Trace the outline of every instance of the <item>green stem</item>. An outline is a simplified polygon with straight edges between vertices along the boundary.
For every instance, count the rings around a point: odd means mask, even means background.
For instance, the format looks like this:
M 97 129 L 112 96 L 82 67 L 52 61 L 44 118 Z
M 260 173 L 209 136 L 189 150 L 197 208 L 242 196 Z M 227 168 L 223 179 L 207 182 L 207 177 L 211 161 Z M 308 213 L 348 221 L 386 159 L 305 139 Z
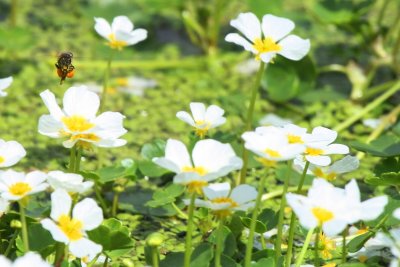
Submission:
M 101 95 L 101 101 L 99 111 L 102 112 L 106 102 L 107 96 L 107 91 L 109 80 L 111 68 L 111 65 L 114 52 L 112 51 L 108 60 L 104 76 L 103 85 L 103 89 Z
M 76 145 L 75 145 L 71 148 L 70 152 L 70 156 L 68 169 L 71 173 L 75 172 L 76 156 Z
M 338 132 L 339 132 L 347 128 L 360 119 L 365 115 L 376 108 L 394 94 L 400 89 L 400 82 L 397 82 L 388 90 L 365 107 L 359 112 L 350 117 L 346 120 L 338 125 L 334 130 Z
M 115 192 L 113 197 L 112 208 L 111 212 L 111 216 L 114 217 L 116 216 L 118 207 L 119 193 L 117 192 Z
M 194 222 L 193 224 L 194 216 L 194 211 L 195 205 L 194 207 L 196 195 L 197 194 L 193 193 L 192 194 L 190 199 L 190 203 L 188 209 L 188 215 L 187 228 L 185 246 L 184 263 L 184 267 L 190 267 L 190 263 L 192 250 L 192 240 L 193 230 Z
M 18 7 L 18 0 L 12 0 L 11 3 L 10 20 L 10 26 L 12 27 L 16 27 L 17 25 L 17 17 L 18 11 L 17 13 Z
M 151 248 L 152 254 L 152 267 L 159 267 L 159 253 L 158 248 L 159 247 L 155 246 Z
M 268 193 L 262 195 L 262 201 L 264 201 L 278 197 L 282 195 L 282 189 L 280 189 L 278 190 L 272 191 Z M 298 188 L 298 186 L 290 186 L 287 191 L 290 192 L 297 192 Z M 302 191 L 309 189 L 310 187 L 308 184 L 307 186 L 303 186 Z
M 319 245 L 320 233 L 321 227 L 318 227 L 316 231 L 315 237 L 314 258 L 314 265 L 315 267 L 319 267 L 320 264 L 319 259 Z
M 80 165 L 82 154 L 82 148 L 80 147 L 75 150 L 77 150 L 76 153 L 75 161 L 74 172 L 77 173 L 80 171 Z
M 4 255 L 6 258 L 9 254 L 11 250 L 18 235 L 19 231 L 17 230 L 16 230 L 10 240 L 4 253 Z
M 107 255 L 103 264 L 103 267 L 107 267 L 108 265 L 108 261 L 109 259 Z
M 22 200 L 19 201 L 20 216 L 22 227 L 22 238 L 24 246 L 25 253 L 29 251 L 29 243 L 27 226 L 26 217 L 24 206 L 22 202 Z
M 294 236 L 296 225 L 296 217 L 294 213 L 292 212 L 291 216 L 289 229 L 288 244 L 285 267 L 289 267 L 290 266 L 292 258 L 293 248 Z M 306 164 L 303 170 L 301 178 L 297 187 L 297 189 L 296 193 L 300 193 L 301 192 L 310 163 L 306 161 Z
M 343 264 L 346 263 L 347 256 L 347 252 L 346 237 L 348 233 L 348 225 L 343 232 L 342 235 L 342 262 Z
M 225 219 L 221 218 L 217 229 L 216 249 L 215 260 L 215 267 L 221 267 L 221 258 L 223 243 L 223 236 L 224 224 L 224 220 Z
M 101 254 L 100 253 L 96 255 L 87 265 L 87 267 L 92 267 L 97 261 L 97 260 Z M 108 257 L 106 257 L 106 261 L 108 261 Z
M 259 69 L 257 73 L 256 79 L 252 92 L 250 101 L 250 105 L 247 112 L 247 117 L 245 127 L 245 131 L 247 131 L 251 129 L 255 104 L 257 96 L 258 91 L 261 83 L 261 79 L 265 69 L 266 64 L 265 63 L 261 61 Z M 249 152 L 244 146 L 244 142 L 243 144 L 243 152 L 242 156 L 243 162 L 243 166 L 240 173 L 240 179 L 238 184 L 242 184 L 245 183 L 248 162 Z
M 176 204 L 172 202 L 171 204 L 174 209 L 177 213 L 178 215 L 184 219 L 188 219 L 187 213 L 186 215 Z
M 305 255 L 307 251 L 314 229 L 315 228 L 311 228 L 308 232 L 306 238 L 299 256 L 296 261 L 295 267 L 297 267 L 301 266 L 302 263 Z
M 102 206 L 103 212 L 108 214 L 108 210 L 107 205 L 104 199 L 101 194 L 101 192 L 99 188 L 99 184 L 96 182 L 95 181 L 94 188 L 95 194 L 98 201 L 99 201 L 101 208 Z
M 63 243 L 57 242 L 56 245 L 56 252 L 54 262 L 54 266 L 56 267 L 60 266 L 62 261 L 64 257 L 65 248 L 65 244 Z
M 260 182 L 258 186 L 258 192 L 255 204 L 253 211 L 250 225 L 249 230 L 249 234 L 246 246 L 245 261 L 244 266 L 246 267 L 250 267 L 251 265 L 252 252 L 254 239 L 256 222 L 258 211 L 260 207 L 262 194 L 263 194 L 266 175 L 262 175 Z
M 283 231 L 284 211 L 286 204 L 286 195 L 288 188 L 289 184 L 290 176 L 288 175 L 285 180 L 284 183 L 281 200 L 279 212 L 277 229 L 277 236 L 275 244 L 275 262 L 277 263 L 279 259 L 281 256 L 281 247 Z M 290 168 L 290 162 L 292 161 L 288 161 Z

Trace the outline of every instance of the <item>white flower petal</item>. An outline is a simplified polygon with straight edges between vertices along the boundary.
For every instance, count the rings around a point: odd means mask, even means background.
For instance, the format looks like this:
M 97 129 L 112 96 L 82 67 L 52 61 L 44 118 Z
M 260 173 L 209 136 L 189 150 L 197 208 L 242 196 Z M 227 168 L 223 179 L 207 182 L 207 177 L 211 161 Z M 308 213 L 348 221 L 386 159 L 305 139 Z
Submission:
M 240 35 L 236 33 L 230 33 L 225 37 L 225 41 L 233 43 L 243 47 L 246 50 L 251 52 L 255 54 L 257 53 L 257 51 L 250 42 Z
M 75 257 L 82 258 L 89 255 L 96 255 L 102 251 L 102 246 L 98 244 L 97 244 L 90 240 L 86 238 L 82 238 L 76 241 L 72 241 L 69 245 L 69 249 L 70 251 Z
M 69 240 L 68 238 L 56 224 L 50 219 L 46 218 L 41 221 L 41 223 L 44 229 L 48 230 L 51 234 L 54 240 L 61 242 L 65 244 L 68 244 Z
M 331 237 L 336 235 L 342 232 L 346 227 L 348 223 L 346 221 L 338 219 L 332 219 L 332 220 L 325 222 L 322 227 L 323 231 L 326 235 Z
M 252 13 L 248 12 L 249 13 L 243 13 L 239 14 L 237 18 L 233 20 L 231 20 L 230 25 L 235 28 L 239 30 L 247 39 L 253 42 L 256 38 L 261 38 L 261 27 L 260 22 L 256 15 Z
M 7 142 L 2 142 L 0 145 L 0 157 L 2 157 L 4 161 L 0 163 L 0 167 L 7 167 L 11 166 L 15 164 L 23 158 L 26 154 L 26 152 L 23 146 L 19 143 L 15 141 L 9 141 Z
M 216 198 L 227 197 L 229 194 L 231 188 L 229 183 L 225 182 L 227 183 L 215 183 L 203 188 L 204 195 L 208 198 L 206 199 L 212 200 Z
M 146 39 L 148 35 L 148 34 L 147 30 L 143 29 L 135 29 L 137 30 L 133 30 L 129 35 L 129 37 L 127 40 L 127 44 L 129 45 L 133 45 L 142 41 Z
M 48 177 L 46 173 L 39 171 L 33 171 L 29 173 L 25 176 L 26 181 L 33 187 L 34 187 L 44 182 L 47 178 Z
M 38 131 L 40 134 L 48 136 L 54 138 L 58 138 L 63 136 L 61 133 L 63 129 L 63 125 L 60 121 L 56 120 L 53 116 L 49 115 L 42 115 L 39 120 L 38 127 Z
M 211 122 L 212 126 L 214 126 L 215 128 L 214 122 L 218 120 L 223 116 L 224 112 L 225 111 L 221 108 L 215 105 L 210 105 L 207 109 L 205 113 L 205 121 Z
M 194 127 L 195 127 L 195 123 L 193 119 L 189 113 L 185 111 L 179 111 L 178 113 L 177 111 L 176 117 Z
M 103 139 L 116 139 L 127 133 L 127 131 L 123 126 L 123 120 L 125 116 L 118 112 L 104 112 L 94 119 L 93 122 L 96 126 L 90 131 L 92 132 Z
M 12 266 L 13 267 L 25 267 L 29 266 L 40 267 L 51 267 L 51 265 L 42 259 L 40 255 L 37 254 L 32 252 L 28 252 L 23 256 L 19 258 L 17 258 Z M 0 264 L 0 266 L 5 267 L 7 266 L 4 266 Z
M 100 102 L 99 97 L 94 93 L 88 90 L 86 86 L 80 86 L 78 87 L 71 87 L 65 92 L 63 100 L 63 106 L 64 110 L 68 116 L 78 115 L 83 117 L 89 120 L 94 119 L 99 108 Z
M 236 203 L 241 204 L 242 204 L 255 200 L 257 196 L 257 190 L 253 187 L 249 185 L 243 184 L 234 188 L 230 196 Z
M 85 230 L 92 230 L 96 228 L 100 225 L 103 220 L 103 214 L 102 210 L 93 199 L 87 198 L 85 198 L 85 199 L 76 204 L 74 208 L 73 209 L 72 216 L 74 219 L 78 219 L 79 221 L 83 222 L 83 227 L 81 227 Z
M 270 37 L 276 42 L 286 36 L 294 29 L 295 25 L 291 20 L 285 18 L 279 17 L 269 14 L 263 16 L 262 23 L 262 28 L 264 35 L 264 37 Z
M 387 205 L 388 201 L 388 197 L 386 196 L 378 196 L 380 197 L 375 197 L 367 200 L 361 203 L 360 213 L 361 217 L 360 219 L 364 221 L 368 221 L 373 220 L 380 216 L 384 210 L 384 207 Z
M 111 25 L 112 32 L 121 31 L 126 32 L 130 32 L 133 30 L 134 26 L 130 19 L 126 16 L 118 16 L 114 18 Z
M 190 108 L 195 122 L 204 121 L 205 119 L 206 108 L 204 104 L 203 103 L 193 102 L 191 103 L 190 104 Z
M 355 170 L 359 167 L 359 162 L 358 158 L 353 156 L 347 155 L 342 159 L 333 163 L 329 170 L 331 172 L 337 173 L 337 174 L 349 172 Z
M 329 156 L 311 156 L 307 155 L 305 156 L 306 160 L 315 165 L 322 166 L 328 166 L 331 162 L 331 160 Z
M 280 47 L 281 45 L 282 50 L 277 53 L 291 60 L 295 60 L 296 61 L 300 60 L 305 56 L 306 56 L 310 49 L 310 42 L 307 38 L 306 40 L 299 37 L 295 35 L 289 35 L 280 42 L 279 43 Z
M 103 18 L 94 18 L 95 20 L 95 27 L 94 27 L 97 33 L 101 36 L 107 39 L 109 39 L 109 36 L 112 32 L 110 24 Z
M 349 147 L 345 145 L 339 144 L 332 144 L 327 147 L 329 148 L 325 150 L 324 153 L 325 154 L 348 154 L 349 152 Z
M 70 196 L 66 191 L 62 189 L 57 190 L 51 194 L 51 212 L 50 216 L 54 221 L 58 221 L 61 215 L 67 215 L 69 216 L 71 208 L 72 202 L 72 200 Z
M 168 139 L 165 150 L 165 157 L 168 161 L 169 160 L 178 166 L 180 171 L 184 167 L 190 167 L 192 166 L 190 158 L 189 153 L 185 145 L 181 142 L 177 140 L 172 139 Z
M 49 111 L 51 116 L 55 118 L 54 119 L 59 121 L 63 117 L 65 116 L 64 112 L 61 109 L 56 100 L 55 96 L 51 91 L 47 89 L 48 90 L 43 91 L 40 95 L 44 103 Z
M 260 56 L 261 60 L 266 63 L 268 63 L 276 56 L 276 52 L 269 52 L 265 53 L 262 53 Z
M 0 255 L 0 266 L 5 267 L 13 267 L 12 262 L 4 256 L 2 255 Z

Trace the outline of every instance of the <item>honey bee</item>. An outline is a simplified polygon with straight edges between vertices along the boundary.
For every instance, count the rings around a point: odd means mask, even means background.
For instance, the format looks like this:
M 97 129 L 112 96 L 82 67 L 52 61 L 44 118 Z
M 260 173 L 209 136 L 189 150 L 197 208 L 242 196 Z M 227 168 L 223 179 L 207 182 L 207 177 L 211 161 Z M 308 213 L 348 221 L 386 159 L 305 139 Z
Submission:
M 60 78 L 61 78 L 60 83 L 61 85 L 66 78 L 71 78 L 74 76 L 74 72 L 75 68 L 72 64 L 72 60 L 73 56 L 72 52 L 63 52 L 59 54 L 57 62 L 55 65 L 57 69 L 57 73 Z

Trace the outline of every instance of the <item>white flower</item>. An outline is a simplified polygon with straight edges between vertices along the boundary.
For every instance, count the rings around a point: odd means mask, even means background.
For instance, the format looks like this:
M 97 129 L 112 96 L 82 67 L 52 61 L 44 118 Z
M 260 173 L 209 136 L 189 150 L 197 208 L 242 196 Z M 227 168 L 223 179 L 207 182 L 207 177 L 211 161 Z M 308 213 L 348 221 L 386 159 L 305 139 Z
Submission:
M 25 267 L 29 266 L 40 267 L 51 267 L 51 265 L 43 260 L 39 255 L 33 252 L 29 252 L 27 253 L 21 257 L 17 258 L 13 263 L 8 259 L 2 255 L 0 255 L 0 266 L 3 267 Z
M 129 76 L 131 77 L 125 78 L 119 78 L 115 81 L 118 85 L 117 90 L 124 93 L 141 97 L 144 96 L 144 92 L 148 89 L 153 88 L 157 86 L 157 82 L 155 80 L 143 78 L 144 77 Z
M 97 255 L 97 254 L 95 255 L 91 255 L 81 258 L 81 266 L 83 267 L 87 267 L 87 266 Z M 111 261 L 111 259 L 103 255 L 100 255 L 95 262 L 97 264 L 101 264 L 102 267 L 106 260 L 109 264 Z
M 262 23 L 261 23 L 254 13 L 241 13 L 237 18 L 231 21 L 230 25 L 240 31 L 245 36 L 243 37 L 236 33 L 230 33 L 225 38 L 226 42 L 231 42 L 241 46 L 246 50 L 251 52 L 256 55 L 256 59 L 261 60 L 267 63 L 273 60 L 277 53 L 291 60 L 300 60 L 310 51 L 310 40 L 305 40 L 295 35 L 287 35 L 293 30 L 295 25 L 291 20 L 268 14 L 263 16 Z
M 48 177 L 47 180 L 51 187 L 55 190 L 59 189 L 63 189 L 69 193 L 76 193 L 81 194 L 85 193 L 91 189 L 94 183 L 90 181 L 83 182 L 83 176 L 79 174 L 71 173 L 65 173 L 61 171 L 52 171 L 48 173 Z
M 128 17 L 124 16 L 118 16 L 113 19 L 111 26 L 104 18 L 95 18 L 95 24 L 94 28 L 98 34 L 108 40 L 108 45 L 112 48 L 121 50 L 123 47 L 133 45 L 147 38 L 147 31 L 143 29 L 137 29 L 133 30 L 134 26 Z
M 396 229 L 392 229 L 389 231 L 389 235 L 385 233 L 379 232 L 377 233 L 376 238 L 380 240 L 383 244 L 385 247 L 389 247 L 391 252 L 396 258 L 397 259 L 392 259 L 391 267 L 396 260 L 400 259 L 400 228 L 394 228 Z M 393 266 L 397 266 L 399 265 L 395 265 Z
M 399 220 L 400 220 L 400 208 L 396 208 L 398 209 L 394 210 L 393 214 L 393 218 L 394 217 Z
M 28 195 L 34 194 L 45 190 L 49 186 L 45 181 L 48 176 L 44 173 L 39 171 L 34 171 L 27 174 L 22 172 L 18 172 L 11 170 L 8 170 L 0 172 L 0 188 L 1 196 L 3 199 L 12 201 L 21 199 Z
M 195 199 L 195 206 L 200 207 L 205 207 L 213 210 L 215 214 L 219 217 L 225 217 L 230 215 L 232 211 L 240 210 L 245 211 L 254 206 L 254 201 L 257 196 L 257 191 L 254 187 L 244 184 L 238 186 L 234 188 L 231 193 L 231 188 L 229 183 L 215 183 L 203 188 L 203 192 L 207 200 Z M 188 200 L 185 200 L 185 203 L 188 204 Z
M 82 258 L 88 255 L 96 255 L 102 251 L 102 246 L 95 243 L 87 238 L 86 232 L 97 228 L 103 220 L 103 214 L 101 209 L 93 199 L 85 198 L 74 206 L 71 215 L 71 210 L 72 200 L 68 193 L 61 189 L 59 189 L 51 194 L 51 219 L 46 218 L 41 221 L 42 226 L 50 232 L 54 240 L 68 245 L 71 253 L 78 258 Z
M 292 122 L 290 119 L 282 118 L 276 114 L 270 113 L 266 115 L 261 119 L 260 118 L 259 124 L 265 126 L 270 126 L 268 125 L 279 127 L 283 126 L 287 124 L 291 124 Z
M 290 142 L 290 138 L 285 129 L 272 126 L 265 127 L 260 127 L 256 128 L 255 132 L 246 132 L 241 136 L 245 141 L 245 148 L 253 152 L 262 158 L 268 161 L 284 161 L 293 159 L 304 151 L 304 145 L 299 142 Z
M 338 175 L 349 172 L 353 171 L 359 167 L 359 162 L 358 158 L 348 155 L 342 159 L 335 162 L 329 166 L 320 166 L 312 164 L 309 164 L 309 167 L 306 173 L 312 175 L 319 178 L 323 178 L 330 181 L 335 180 Z M 293 165 L 294 169 L 301 173 L 302 173 L 305 167 L 305 162 L 303 156 L 299 156 L 294 160 Z
M 190 157 L 188 150 L 182 142 L 170 138 L 167 142 L 165 150 L 165 157 L 159 158 L 153 158 L 154 163 L 177 174 L 174 178 L 174 183 L 188 185 L 189 191 L 194 192 L 201 193 L 202 187 L 207 185 L 208 182 L 226 175 L 232 171 L 241 169 L 242 165 L 242 160 L 236 156 L 232 148 L 229 144 L 224 144 L 211 139 L 205 139 L 197 142 L 194 147 L 192 153 L 192 157 Z
M 0 97 L 4 97 L 7 96 L 7 92 L 2 91 L 4 90 L 10 86 L 13 81 L 13 79 L 10 75 L 10 77 L 0 79 Z
M 348 224 L 352 224 L 360 220 L 372 220 L 377 218 L 383 211 L 384 207 L 387 203 L 387 196 L 376 197 L 363 202 L 360 201 L 360 193 L 356 182 L 353 180 L 346 185 L 345 189 L 336 188 L 324 179 L 314 179 L 313 184 L 308 193 L 307 197 L 300 195 L 289 193 L 286 195 L 288 203 L 299 218 L 301 225 L 307 229 L 314 228 L 321 225 L 323 230 L 328 236 L 333 236 L 343 231 Z
M 336 140 L 337 136 L 337 132 L 324 127 L 318 127 L 314 128 L 311 134 L 306 134 L 304 137 L 304 143 L 306 147 L 305 154 L 305 159 L 311 163 L 315 165 L 322 166 L 328 166 L 331 162 L 331 158 L 326 155 L 335 154 L 349 154 L 349 149 L 346 145 L 338 144 L 331 144 Z
M 2 198 L 0 198 L 0 217 L 5 213 L 8 211 L 9 207 L 9 202 L 6 200 Z
M 219 107 L 215 105 L 210 105 L 207 109 L 203 103 L 191 102 L 190 107 L 192 115 L 185 111 L 181 111 L 177 112 L 176 117 L 194 127 L 197 135 L 201 137 L 204 137 L 208 131 L 208 130 L 219 126 L 225 123 L 227 118 L 223 117 L 224 110 Z
M 5 141 L 1 139 L 0 140 L 0 167 L 7 167 L 11 166 L 15 164 L 22 159 L 26 155 L 26 151 L 25 150 L 21 144 L 15 141 Z
M 65 92 L 63 100 L 63 109 L 60 108 L 56 101 L 54 94 L 48 90 L 45 91 L 40 94 L 44 102 L 50 113 L 49 115 L 42 115 L 39 120 L 39 133 L 54 138 L 69 138 L 63 142 L 64 147 L 70 148 L 77 144 L 84 147 L 89 146 L 92 144 L 101 147 L 118 147 L 126 144 L 126 140 L 118 138 L 127 132 L 122 125 L 124 117 L 120 112 L 105 112 L 96 117 L 100 102 L 99 97 L 94 93 L 90 91 L 84 86 L 79 87 L 71 87 Z

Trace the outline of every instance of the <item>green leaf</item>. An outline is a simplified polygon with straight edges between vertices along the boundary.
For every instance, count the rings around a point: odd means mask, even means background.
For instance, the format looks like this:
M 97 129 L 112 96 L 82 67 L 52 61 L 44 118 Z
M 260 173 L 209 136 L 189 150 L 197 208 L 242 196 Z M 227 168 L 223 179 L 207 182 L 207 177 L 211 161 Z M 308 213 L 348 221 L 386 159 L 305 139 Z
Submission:
M 380 177 L 376 177 L 366 178 L 366 183 L 376 186 L 396 186 L 400 185 L 400 172 L 394 173 L 396 172 L 390 172 L 386 173 L 382 173 Z
M 148 143 L 144 144 L 141 150 L 141 156 L 146 159 L 151 160 L 156 157 L 160 157 L 164 156 L 166 143 L 165 141 L 160 139 L 157 139 L 152 142 L 153 143 Z
M 350 253 L 354 253 L 360 250 L 364 245 L 373 235 L 373 233 L 371 232 L 367 232 L 357 236 L 351 240 L 348 244 L 348 249 Z
M 237 244 L 236 239 L 232 232 L 231 231 L 228 227 L 224 226 L 223 229 L 223 254 L 227 255 L 228 256 L 233 256 L 237 248 Z M 214 230 L 208 239 L 210 242 L 216 245 L 217 234 L 217 230 L 218 229 Z
M 123 226 L 119 220 L 112 218 L 106 220 L 97 228 L 93 230 L 88 232 L 88 235 L 91 240 L 103 246 L 103 250 L 108 257 L 115 259 L 129 252 L 133 248 L 134 244 L 134 240 L 130 236 L 130 231 L 127 227 Z
M 275 261 L 273 257 L 268 257 L 270 258 L 263 258 L 256 263 L 251 265 L 253 267 L 271 267 L 275 266 Z
M 271 209 L 264 209 L 258 216 L 258 220 L 262 222 L 266 225 L 267 231 L 272 229 L 277 225 L 278 221 L 278 213 L 275 213 L 275 211 Z
M 158 190 L 153 194 L 153 200 L 150 201 L 145 204 L 151 207 L 157 207 L 161 206 L 175 202 L 176 198 L 183 194 L 185 190 L 185 187 L 181 185 L 176 184 L 172 184 L 170 185 L 164 189 Z
M 240 267 L 240 266 L 235 260 L 230 257 L 226 255 L 222 254 L 221 257 L 221 263 L 222 267 Z
M 267 258 L 274 257 L 275 253 L 274 250 L 268 249 L 263 249 L 265 250 L 260 250 L 252 254 L 252 260 L 254 261 L 258 261 L 264 258 Z
M 255 232 L 256 232 L 261 234 L 266 232 L 267 230 L 267 229 L 266 225 L 262 222 L 258 220 L 256 220 Z M 243 225 L 249 228 L 252 220 L 248 217 L 241 217 L 241 218 Z
M 192 267 L 206 267 L 210 266 L 210 263 L 214 255 L 214 253 L 213 246 L 209 243 L 200 243 L 194 250 L 191 256 L 191 260 L 190 265 Z
M 131 164 L 127 164 L 123 163 L 125 162 L 124 160 L 122 163 L 117 165 L 105 167 L 98 170 L 94 172 L 79 172 L 86 178 L 91 179 L 103 184 L 114 181 L 119 178 L 124 178 L 135 177 L 136 175 L 137 166 L 135 162 L 129 163 Z
M 173 267 L 171 266 L 177 267 L 181 267 L 183 266 L 184 258 L 184 253 L 182 252 L 171 252 L 173 253 L 168 253 L 164 259 L 160 262 L 160 267 Z
M 295 62 L 281 58 L 270 68 L 267 69 L 263 78 L 262 83 L 263 86 L 269 94 L 269 98 L 277 102 L 285 102 L 297 96 L 300 91 L 303 93 L 313 88 L 314 86 L 316 74 L 316 68 L 310 57 L 306 57 L 301 60 Z
M 357 141 L 350 142 L 350 145 L 354 148 L 361 151 L 368 153 L 374 156 L 383 157 L 392 157 L 399 156 L 400 154 L 400 138 L 394 135 L 392 135 L 386 134 L 388 135 L 383 135 L 373 141 L 369 144 L 362 143 Z
M 29 223 L 28 226 L 28 230 L 29 228 L 28 234 L 29 246 L 31 251 L 35 251 L 45 255 L 46 256 L 52 252 L 46 253 L 45 254 L 47 247 L 52 246 L 56 243 L 52 237 L 52 236 L 48 230 L 44 229 L 40 223 Z M 24 251 L 24 247 L 21 236 L 21 232 L 16 241 L 17 248 L 21 251 Z
M 150 160 L 142 160 L 138 162 L 138 167 L 140 171 L 144 176 L 153 177 L 159 177 L 169 172 L 169 171 L 165 169 L 160 167 L 154 163 Z

